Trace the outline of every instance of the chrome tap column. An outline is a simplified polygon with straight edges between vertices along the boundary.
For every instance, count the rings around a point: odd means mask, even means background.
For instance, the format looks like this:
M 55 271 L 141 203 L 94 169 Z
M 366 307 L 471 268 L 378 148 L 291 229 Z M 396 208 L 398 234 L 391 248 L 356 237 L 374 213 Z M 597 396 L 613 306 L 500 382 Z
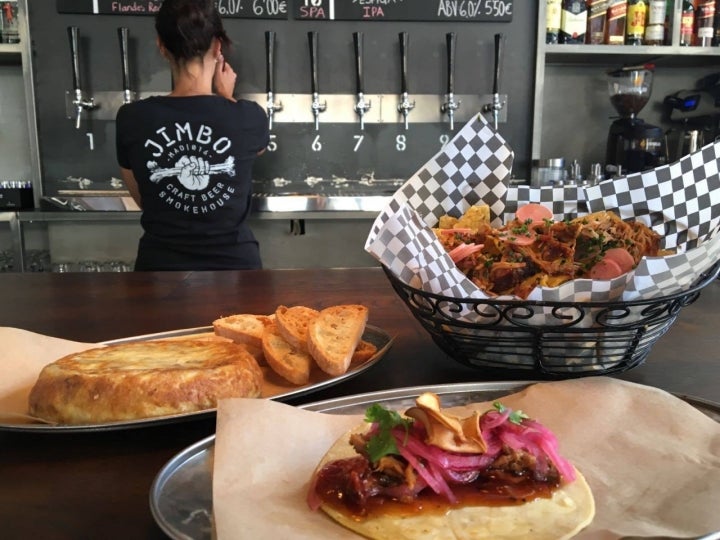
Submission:
M 117 29 L 118 31 L 118 35 L 121 57 L 122 80 L 123 84 L 123 103 L 127 104 L 133 101 L 133 94 L 130 89 L 129 70 L 128 39 L 128 28 L 124 27 L 121 27 Z
M 279 112 L 283 110 L 282 102 L 274 102 L 274 60 L 275 38 L 275 32 L 271 31 L 265 31 L 266 60 L 266 90 L 267 98 L 266 107 L 269 123 L 269 129 L 273 130 L 273 121 L 275 112 Z
M 76 129 L 80 129 L 81 118 L 83 110 L 91 110 L 97 107 L 92 97 L 85 99 L 81 85 L 78 37 L 78 27 L 72 26 L 68 28 L 68 34 L 70 45 L 70 50 L 72 65 L 73 97 L 72 102 L 75 112 L 75 125 Z
M 354 32 L 353 37 L 356 61 L 356 89 L 357 97 L 354 109 L 359 117 L 360 125 L 360 129 L 364 131 L 364 114 L 371 109 L 371 100 L 365 100 L 364 91 L 363 68 L 363 36 L 362 32 Z
M 495 54 L 492 103 L 488 104 L 483 108 L 484 112 L 492 112 L 493 124 L 496 131 L 498 128 L 499 118 L 500 112 L 506 104 L 501 101 L 499 92 L 500 74 L 502 59 L 502 48 L 503 34 L 497 33 L 499 34 L 495 34 Z
M 310 55 L 311 79 L 311 86 L 312 98 L 311 109 L 314 116 L 315 130 L 319 130 L 319 115 L 327 109 L 327 103 L 325 102 L 320 103 L 318 89 L 318 72 L 317 68 L 318 54 L 318 34 L 314 31 L 310 31 L 308 34 L 308 39 Z
M 456 101 L 454 95 L 454 75 L 455 59 L 456 37 L 454 32 L 446 33 L 447 57 L 447 91 L 446 100 L 441 107 L 441 112 L 448 115 L 450 130 L 454 130 L 454 119 L 455 111 L 460 107 L 461 101 L 459 100 Z
M 408 116 L 410 112 L 415 106 L 415 102 L 409 100 L 408 87 L 408 57 L 409 37 L 407 32 L 401 32 L 399 35 L 399 40 L 401 63 L 401 85 L 400 102 L 397 107 L 399 112 L 403 117 L 405 128 L 407 131 L 408 127 Z

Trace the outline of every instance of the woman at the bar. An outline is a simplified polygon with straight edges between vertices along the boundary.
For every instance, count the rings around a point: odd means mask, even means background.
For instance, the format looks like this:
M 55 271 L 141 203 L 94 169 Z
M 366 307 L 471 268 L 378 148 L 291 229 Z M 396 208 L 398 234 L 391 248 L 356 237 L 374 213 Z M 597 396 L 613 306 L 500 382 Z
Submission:
M 155 96 L 122 106 L 118 111 L 116 125 L 117 157 L 123 179 L 132 197 L 142 210 L 143 234 L 139 242 L 135 271 L 250 269 L 262 267 L 258 243 L 247 223 L 251 202 L 251 172 L 254 159 L 263 152 L 269 141 L 268 117 L 257 103 L 233 98 L 236 74 L 223 55 L 223 49 L 231 45 L 213 0 L 165 0 L 156 17 L 157 46 L 168 62 L 172 71 L 173 89 L 169 95 Z

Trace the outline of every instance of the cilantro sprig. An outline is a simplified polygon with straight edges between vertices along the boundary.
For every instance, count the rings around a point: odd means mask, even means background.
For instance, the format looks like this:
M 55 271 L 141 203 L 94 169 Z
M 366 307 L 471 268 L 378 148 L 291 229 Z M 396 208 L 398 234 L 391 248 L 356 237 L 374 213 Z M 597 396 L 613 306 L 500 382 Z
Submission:
M 378 427 L 377 433 L 370 438 L 367 443 L 366 448 L 370 462 L 375 463 L 385 456 L 392 454 L 399 454 L 397 446 L 391 432 L 393 428 L 400 426 L 404 428 L 407 433 L 413 421 L 408 418 L 404 418 L 396 411 L 389 410 L 378 404 L 374 404 L 366 409 L 365 416 L 365 421 L 369 423 L 376 423 Z
M 511 410 L 508 419 L 511 423 L 521 425 L 524 419 L 529 419 L 530 417 L 521 410 Z M 501 414 L 505 412 L 508 408 L 501 403 L 497 401 L 493 403 L 493 407 Z

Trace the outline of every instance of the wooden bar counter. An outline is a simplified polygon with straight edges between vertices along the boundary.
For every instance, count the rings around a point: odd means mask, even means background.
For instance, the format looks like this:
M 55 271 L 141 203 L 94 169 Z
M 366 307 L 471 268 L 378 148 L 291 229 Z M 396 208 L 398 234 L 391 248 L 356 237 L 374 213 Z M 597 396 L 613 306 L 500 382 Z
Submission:
M 370 322 L 396 338 L 391 349 L 379 363 L 358 376 L 295 400 L 294 404 L 383 389 L 430 384 L 518 379 L 517 375 L 468 368 L 448 358 L 432 341 L 393 291 L 381 268 L 360 269 L 274 270 L 231 272 L 11 274 L 0 275 L 0 326 L 11 326 L 66 339 L 94 342 L 172 330 L 210 325 L 216 317 L 240 312 L 269 313 L 279 304 L 321 306 L 339 303 L 363 303 L 370 308 Z M 214 419 L 207 419 L 126 430 L 73 433 L 37 433 L 0 431 L 0 537 L 7 539 L 53 538 L 84 539 L 149 539 L 165 537 L 150 515 L 149 492 L 154 476 L 174 454 L 214 432 Z M 673 327 L 655 346 L 644 364 L 617 377 L 720 403 L 720 281 L 715 281 L 703 290 L 698 301 L 683 310 Z M 0 361 L 11 361 L 0 352 Z

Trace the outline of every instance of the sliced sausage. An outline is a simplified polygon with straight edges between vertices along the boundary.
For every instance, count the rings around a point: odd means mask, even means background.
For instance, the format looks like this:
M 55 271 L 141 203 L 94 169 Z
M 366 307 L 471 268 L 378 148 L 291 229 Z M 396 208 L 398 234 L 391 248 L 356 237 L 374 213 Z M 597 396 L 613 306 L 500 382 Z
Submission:
M 624 274 L 620 266 L 612 259 L 603 258 L 594 265 L 590 271 L 590 278 L 596 280 L 611 280 Z
M 546 219 L 553 219 L 552 211 L 546 207 L 538 203 L 528 203 L 521 207 L 516 212 L 516 219 L 523 223 L 527 222 L 529 220 L 533 223 L 541 223 Z
M 635 265 L 634 257 L 624 248 L 612 248 L 605 251 L 604 258 L 615 262 L 621 269 L 624 274 L 632 270 Z
M 537 237 L 536 232 L 529 230 L 526 232 L 518 233 L 508 232 L 501 234 L 500 237 L 502 240 L 519 246 L 526 246 L 530 245 L 534 243 Z

